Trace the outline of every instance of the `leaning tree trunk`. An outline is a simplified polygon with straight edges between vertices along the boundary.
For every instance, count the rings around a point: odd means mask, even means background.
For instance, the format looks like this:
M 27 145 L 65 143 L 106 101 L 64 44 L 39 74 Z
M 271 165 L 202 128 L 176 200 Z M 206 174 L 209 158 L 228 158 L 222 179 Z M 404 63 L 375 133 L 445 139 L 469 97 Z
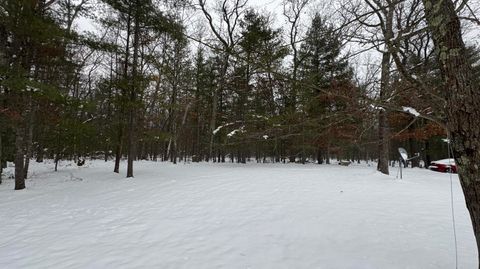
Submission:
M 451 138 L 454 157 L 459 169 L 459 176 L 464 194 L 467 207 L 469 211 L 480 256 L 480 127 L 480 89 L 479 80 L 474 77 L 472 67 L 467 58 L 466 48 L 462 36 L 461 25 L 452 0 L 423 0 L 427 22 L 431 32 L 441 65 L 441 69 L 445 85 L 447 125 Z

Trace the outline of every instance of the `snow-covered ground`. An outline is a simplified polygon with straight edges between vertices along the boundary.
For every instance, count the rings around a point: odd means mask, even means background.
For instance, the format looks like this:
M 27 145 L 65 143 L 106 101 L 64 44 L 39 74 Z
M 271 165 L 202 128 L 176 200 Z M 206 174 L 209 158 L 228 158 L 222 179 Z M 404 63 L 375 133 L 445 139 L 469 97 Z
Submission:
M 0 268 L 195 268 L 294 268 L 355 268 L 455 268 L 455 256 L 450 203 L 450 186 L 449 175 L 420 169 L 405 169 L 403 181 L 377 173 L 374 167 L 359 165 L 341 167 L 337 165 L 225 164 L 177 164 L 146 162 L 135 163 L 135 179 L 125 179 L 123 174 L 112 174 L 112 163 L 89 162 L 85 167 L 61 165 L 59 173 L 53 172 L 53 164 L 34 164 L 27 191 L 13 191 L 13 180 L 5 180 L 0 189 Z M 476 268 L 477 256 L 473 233 L 457 177 L 453 176 L 457 228 L 459 268 Z

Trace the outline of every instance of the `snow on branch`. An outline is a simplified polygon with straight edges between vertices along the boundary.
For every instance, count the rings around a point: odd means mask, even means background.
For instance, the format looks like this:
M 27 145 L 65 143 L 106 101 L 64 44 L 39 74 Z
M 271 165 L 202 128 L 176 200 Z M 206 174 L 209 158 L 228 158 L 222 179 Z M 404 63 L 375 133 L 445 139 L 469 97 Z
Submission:
M 218 126 L 212 133 L 213 133 L 214 136 L 216 133 L 217 133 L 223 128 L 234 124 L 235 123 L 228 123 L 226 124 Z
M 241 133 L 245 133 L 246 131 L 244 130 L 245 126 L 243 126 L 238 129 L 236 129 L 232 131 L 228 134 L 227 133 L 227 137 L 231 137 L 235 135 L 235 134 L 239 132 Z
M 212 131 L 213 135 L 217 134 L 219 131 L 225 127 L 227 127 L 233 125 L 237 123 L 242 123 L 242 121 L 236 121 L 234 122 L 226 123 L 226 124 L 218 126 L 215 130 Z M 242 129 L 244 127 L 243 125 Z
M 406 112 L 416 117 L 419 117 L 420 115 L 420 113 L 415 109 L 411 107 L 402 107 L 404 112 Z

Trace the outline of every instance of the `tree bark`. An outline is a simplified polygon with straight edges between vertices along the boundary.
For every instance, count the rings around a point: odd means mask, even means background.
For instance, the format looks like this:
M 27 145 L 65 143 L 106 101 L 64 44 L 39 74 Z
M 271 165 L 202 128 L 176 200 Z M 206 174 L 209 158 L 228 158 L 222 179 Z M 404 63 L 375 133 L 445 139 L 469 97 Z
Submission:
M 378 159 L 377 170 L 384 174 L 389 174 L 389 138 L 388 115 L 387 111 L 384 109 L 380 109 L 378 116 L 379 125 L 378 134 L 379 139 L 378 150 Z M 391 55 L 386 46 L 385 50 L 382 54 L 381 71 L 381 82 L 379 98 L 380 96 L 380 102 L 385 102 L 389 95 L 390 89 L 390 77 Z M 385 22 L 382 28 L 384 39 L 388 41 L 393 37 L 393 20 L 395 7 L 391 5 L 385 13 Z
M 3 151 L 2 142 L 2 130 L 0 130 L 0 184 L 2 184 L 2 180 L 3 166 L 3 160 L 2 149 Z M 3 121 L 1 117 L 0 119 L 0 123 L 4 124 L 3 123 Z M 0 108 L 1 110 L 1 106 Z
M 116 147 L 116 152 L 114 170 L 115 173 L 119 173 L 120 162 L 122 155 L 124 139 L 124 125 L 123 121 L 124 119 L 125 101 L 125 97 L 127 90 L 122 86 L 121 94 L 122 94 L 121 98 L 122 102 L 119 114 L 118 143 Z M 128 82 L 129 55 L 130 57 L 130 46 L 131 24 L 131 16 L 130 11 L 127 15 L 127 21 L 125 53 L 125 57 L 123 69 L 123 79 Z
M 317 153 L 317 163 L 319 164 L 323 164 L 324 160 L 323 158 L 322 149 L 319 147 L 318 146 Z
M 219 85 L 218 84 L 218 89 L 215 89 L 212 102 L 212 112 L 210 122 L 210 136 L 209 151 L 209 155 L 208 159 L 212 158 L 215 159 L 213 151 L 214 150 L 215 134 L 213 133 L 217 126 L 216 127 L 218 109 L 219 95 L 221 95 L 225 85 L 226 81 L 226 76 L 228 69 L 229 63 L 230 53 L 227 48 L 223 59 Z
M 33 150 L 32 148 L 33 144 L 33 130 L 34 122 L 35 110 L 33 102 L 33 97 L 29 95 L 29 106 L 27 128 L 27 132 L 26 134 L 27 140 L 25 143 L 25 161 L 23 169 L 24 173 L 24 179 L 28 178 L 28 174 L 30 159 L 32 158 Z
M 452 143 L 453 154 L 458 168 L 459 176 L 464 194 L 467 207 L 469 211 L 480 256 L 480 172 L 479 168 L 480 162 L 480 97 L 479 93 L 480 87 L 478 79 L 474 77 L 473 69 L 467 58 L 466 47 L 463 40 L 460 22 L 454 3 L 450 0 L 437 1 L 431 0 L 423 0 L 427 22 L 430 29 L 441 66 L 445 89 L 447 125 Z
M 389 159 L 389 148 L 388 133 L 387 114 L 385 110 L 380 110 L 378 117 L 379 124 L 378 131 L 379 142 L 378 147 L 378 159 L 377 170 L 384 174 L 389 174 L 389 165 L 388 167 Z
M 135 156 L 135 130 L 136 102 L 137 88 L 139 80 L 137 75 L 138 67 L 139 50 L 140 26 L 139 15 L 140 17 L 140 4 L 138 0 L 135 3 L 134 31 L 133 44 L 133 52 L 132 75 L 132 79 L 130 88 L 129 105 L 128 129 L 127 152 L 127 178 L 133 177 L 133 163 Z
M 115 160 L 114 171 L 115 173 L 119 173 L 120 161 L 122 156 L 123 144 L 123 123 L 122 126 L 119 127 L 118 134 L 118 139 L 115 154 Z
M 1 128 L 0 131 L 0 185 L 2 182 L 2 175 L 4 166 L 2 165 L 4 164 L 3 157 L 3 142 L 2 137 L 3 139 L 4 128 L 6 127 L 5 121 L 4 122 L 4 117 L 0 112 L 0 126 L 5 126 L 5 127 Z M 4 103 L 3 96 L 0 96 L 0 110 L 1 112 L 4 108 Z M 2 61 L 1 56 L 2 58 L 1 51 L 1 47 L 0 49 L 0 64 L 2 64 Z M 0 38 L 2 37 L 1 32 L 1 26 L 0 29 Z
M 24 146 L 24 128 L 20 127 L 24 124 L 19 122 L 20 126 L 16 128 L 15 149 L 16 147 L 14 163 L 15 163 L 15 185 L 14 189 L 16 190 L 20 190 L 25 189 L 24 164 L 25 157 Z

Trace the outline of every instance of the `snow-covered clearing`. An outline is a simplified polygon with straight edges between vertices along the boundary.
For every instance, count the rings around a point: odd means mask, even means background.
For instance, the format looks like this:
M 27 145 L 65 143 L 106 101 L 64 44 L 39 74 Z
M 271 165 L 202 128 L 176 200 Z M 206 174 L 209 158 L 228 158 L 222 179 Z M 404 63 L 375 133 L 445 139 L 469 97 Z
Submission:
M 450 184 L 449 175 L 420 169 L 404 169 L 404 180 L 395 180 L 395 176 L 384 176 L 375 172 L 375 168 L 362 165 L 343 167 L 337 165 L 225 164 L 177 164 L 146 162 L 136 162 L 135 179 L 125 179 L 124 174 L 116 175 L 111 172 L 112 163 L 88 162 L 86 167 L 62 166 L 59 172 L 53 172 L 53 164 L 34 164 L 31 179 L 27 181 L 27 190 L 13 191 L 13 180 L 6 180 L 0 187 L 0 268 L 229 268 L 328 268 L 455 268 L 455 258 L 450 201 Z M 459 268 L 476 268 L 477 256 L 473 233 L 457 177 L 453 176 L 459 255 Z

